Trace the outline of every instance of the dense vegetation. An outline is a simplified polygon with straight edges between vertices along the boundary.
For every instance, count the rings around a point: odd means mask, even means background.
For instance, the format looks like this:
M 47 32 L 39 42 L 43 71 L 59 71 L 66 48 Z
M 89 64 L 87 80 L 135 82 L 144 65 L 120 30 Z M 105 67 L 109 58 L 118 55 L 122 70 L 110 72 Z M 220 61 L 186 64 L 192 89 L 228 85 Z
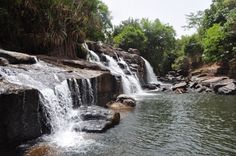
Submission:
M 157 19 L 155 21 L 151 21 L 147 19 L 143 19 L 139 20 L 135 19 L 129 19 L 122 22 L 122 24 L 116 27 L 115 27 L 113 36 L 115 44 L 116 45 L 126 50 L 129 48 L 135 48 L 140 50 L 141 56 L 145 57 L 152 65 L 157 73 L 162 74 L 171 69 L 171 64 L 173 63 L 174 59 L 175 37 L 175 33 L 174 29 L 170 26 L 162 23 Z
M 33 53 L 37 53 L 55 54 L 61 56 L 73 57 L 78 55 L 79 44 L 85 40 L 104 41 L 126 50 L 133 48 L 139 49 L 141 56 L 145 57 L 152 65 L 157 74 L 164 74 L 168 71 L 173 69 L 184 69 L 195 68 L 204 63 L 215 62 L 228 61 L 236 57 L 236 0 L 213 0 L 212 4 L 209 9 L 188 15 L 187 18 L 189 21 L 187 28 L 197 28 L 197 33 L 191 36 L 183 36 L 179 39 L 175 39 L 175 32 L 173 28 L 167 24 L 161 23 L 158 19 L 151 21 L 148 19 L 129 19 L 123 22 L 118 26 L 113 27 L 111 23 L 111 19 L 108 8 L 104 3 L 99 0 L 7 0 L 0 0 L 0 48 L 19 51 L 23 51 Z
M 103 40 L 105 39 L 110 28 L 112 27 L 107 6 L 99 0 L 0 0 L 0 47 L 12 50 L 27 51 L 39 53 L 44 52 L 56 52 L 57 55 L 70 56 L 75 57 L 78 43 L 82 42 L 86 39 L 97 40 Z
M 186 64 L 192 67 L 196 67 L 202 63 L 221 62 L 226 62 L 236 58 L 236 0 L 214 0 L 212 4 L 209 9 L 207 9 L 203 12 L 199 12 L 195 14 L 191 13 L 188 17 L 189 23 L 188 27 L 191 28 L 195 27 L 198 30 L 197 33 L 191 36 L 182 36 L 182 38 L 177 41 L 177 46 L 176 53 L 178 57 L 175 62 L 174 67 L 179 68 L 186 67 Z

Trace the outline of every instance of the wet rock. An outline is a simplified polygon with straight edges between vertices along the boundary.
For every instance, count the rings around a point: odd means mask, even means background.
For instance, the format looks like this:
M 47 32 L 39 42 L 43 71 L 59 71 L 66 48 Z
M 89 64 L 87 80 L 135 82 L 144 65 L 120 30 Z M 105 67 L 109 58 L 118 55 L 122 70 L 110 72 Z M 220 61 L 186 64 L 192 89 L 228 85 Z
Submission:
M 94 80 L 96 84 L 97 99 L 97 103 L 99 106 L 106 107 L 105 104 L 114 99 L 121 93 L 122 93 L 121 82 L 121 77 L 117 76 L 114 76 L 109 73 L 105 73 L 95 78 L 94 79 Z
M 118 96 L 116 100 L 116 102 L 119 102 L 123 104 L 131 107 L 135 107 L 136 105 L 136 100 L 133 98 L 127 95 L 123 94 L 122 94 Z
M 146 84 L 142 86 L 142 88 L 152 90 L 158 89 L 160 86 L 160 84 Z
M 80 131 L 94 133 L 100 133 L 104 132 L 108 129 L 120 123 L 120 114 L 104 108 L 96 106 L 91 106 L 87 107 L 81 108 L 80 113 L 80 117 L 78 118 L 84 120 L 79 122 L 78 124 L 74 126 L 74 128 L 76 131 Z
M 16 145 L 22 142 L 39 137 L 42 133 L 42 129 L 41 116 L 39 109 L 40 109 L 39 100 L 39 94 L 37 90 L 27 87 L 12 84 L 5 82 L 0 82 L 1 89 L 0 94 L 0 145 L 12 144 Z
M 4 58 L 5 59 L 11 64 L 35 64 L 37 61 L 36 57 L 28 55 L 21 53 L 16 52 L 12 52 L 0 49 L 0 57 Z

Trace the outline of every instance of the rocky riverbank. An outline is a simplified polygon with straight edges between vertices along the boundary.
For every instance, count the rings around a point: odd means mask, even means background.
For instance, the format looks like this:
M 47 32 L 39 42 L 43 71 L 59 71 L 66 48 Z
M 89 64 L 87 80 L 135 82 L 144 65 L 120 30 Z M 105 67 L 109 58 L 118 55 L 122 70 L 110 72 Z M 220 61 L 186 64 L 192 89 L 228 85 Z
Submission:
M 172 71 L 167 74 L 164 78 L 159 78 L 159 80 L 164 82 L 170 84 L 167 88 L 164 87 L 164 91 L 167 90 L 173 91 L 177 93 L 195 92 L 200 93 L 205 93 L 212 92 L 217 94 L 226 95 L 236 95 L 236 80 L 228 76 L 224 76 L 224 74 L 219 74 L 219 70 L 223 69 L 219 67 L 207 67 L 209 68 L 202 69 L 198 69 L 189 73 L 190 74 L 186 77 L 182 75 L 182 71 Z

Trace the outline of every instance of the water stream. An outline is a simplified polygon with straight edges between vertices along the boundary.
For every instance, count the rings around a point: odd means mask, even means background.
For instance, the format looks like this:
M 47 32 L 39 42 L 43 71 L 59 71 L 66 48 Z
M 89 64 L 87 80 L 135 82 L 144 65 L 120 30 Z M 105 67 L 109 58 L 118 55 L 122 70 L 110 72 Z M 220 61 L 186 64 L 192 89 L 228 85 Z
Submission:
M 40 92 L 40 102 L 42 103 L 44 112 L 46 115 L 48 124 L 50 125 L 51 134 L 42 137 L 43 140 L 52 144 L 59 147 L 75 147 L 79 145 L 83 142 L 82 132 L 74 131 L 74 126 L 78 127 L 78 124 L 83 124 L 81 120 L 74 120 L 74 117 L 78 117 L 79 110 L 78 106 L 84 105 L 82 106 L 95 105 L 96 103 L 95 96 L 90 79 L 81 79 L 81 81 L 73 78 L 68 78 L 71 76 L 68 74 L 62 74 L 63 70 L 58 68 L 54 66 L 50 66 L 44 62 L 39 62 L 36 64 L 31 66 L 29 70 L 27 66 L 20 68 L 8 67 L 4 67 L 0 69 L 0 73 L 3 78 L 11 83 L 30 87 L 36 89 Z M 38 70 L 43 69 L 45 70 Z
M 129 67 L 127 63 L 123 60 L 123 58 L 118 57 L 117 53 L 116 56 L 117 61 L 112 57 L 108 55 L 104 54 L 101 54 L 106 58 L 106 62 L 103 62 L 101 61 L 99 56 L 93 51 L 88 48 L 87 44 L 83 44 L 84 48 L 87 50 L 88 54 L 88 61 L 97 63 L 97 64 L 107 68 L 108 69 L 109 69 L 112 74 L 115 75 L 121 76 L 123 92 L 126 94 L 143 93 L 142 88 L 140 84 L 140 82 L 136 74 L 137 73 L 132 72 Z M 118 64 L 122 64 L 123 68 L 120 68 L 122 67 Z
M 98 144 L 92 144 L 88 145 L 87 151 L 71 151 L 65 152 L 66 155 L 71 156 L 121 156 L 119 155 L 128 156 L 168 156 L 172 155 L 179 156 L 203 156 L 207 155 L 216 156 L 222 155 L 227 156 L 236 156 L 236 104 L 235 106 L 236 96 L 222 96 L 211 94 L 187 94 L 155 93 L 152 94 L 140 95 L 136 97 L 138 101 L 136 108 L 133 112 L 125 113 L 122 114 L 123 118 L 120 124 L 112 129 L 103 134 L 90 134 L 89 138 L 92 138 Z
M 152 67 L 148 61 L 144 58 L 142 56 L 143 61 L 144 59 L 146 70 L 147 78 L 147 82 L 150 84 L 157 84 L 162 82 L 158 82 L 157 78 Z

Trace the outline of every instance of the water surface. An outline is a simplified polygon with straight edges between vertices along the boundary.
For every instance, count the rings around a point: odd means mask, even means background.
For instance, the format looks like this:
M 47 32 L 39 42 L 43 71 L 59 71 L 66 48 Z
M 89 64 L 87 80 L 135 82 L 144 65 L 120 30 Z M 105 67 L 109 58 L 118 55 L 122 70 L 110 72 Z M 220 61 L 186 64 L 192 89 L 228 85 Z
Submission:
M 76 148 L 70 147 L 63 149 L 65 155 L 78 156 L 82 155 L 101 156 L 156 156 L 177 155 L 181 156 L 204 155 L 213 155 L 236 156 L 236 96 L 222 96 L 210 94 L 206 95 L 200 94 L 182 94 L 182 95 L 167 93 L 156 93 L 151 95 L 140 95 L 136 96 L 138 102 L 135 110 L 132 112 L 122 114 L 123 118 L 120 124 L 103 134 L 84 134 L 83 140 L 81 140 L 81 146 Z

